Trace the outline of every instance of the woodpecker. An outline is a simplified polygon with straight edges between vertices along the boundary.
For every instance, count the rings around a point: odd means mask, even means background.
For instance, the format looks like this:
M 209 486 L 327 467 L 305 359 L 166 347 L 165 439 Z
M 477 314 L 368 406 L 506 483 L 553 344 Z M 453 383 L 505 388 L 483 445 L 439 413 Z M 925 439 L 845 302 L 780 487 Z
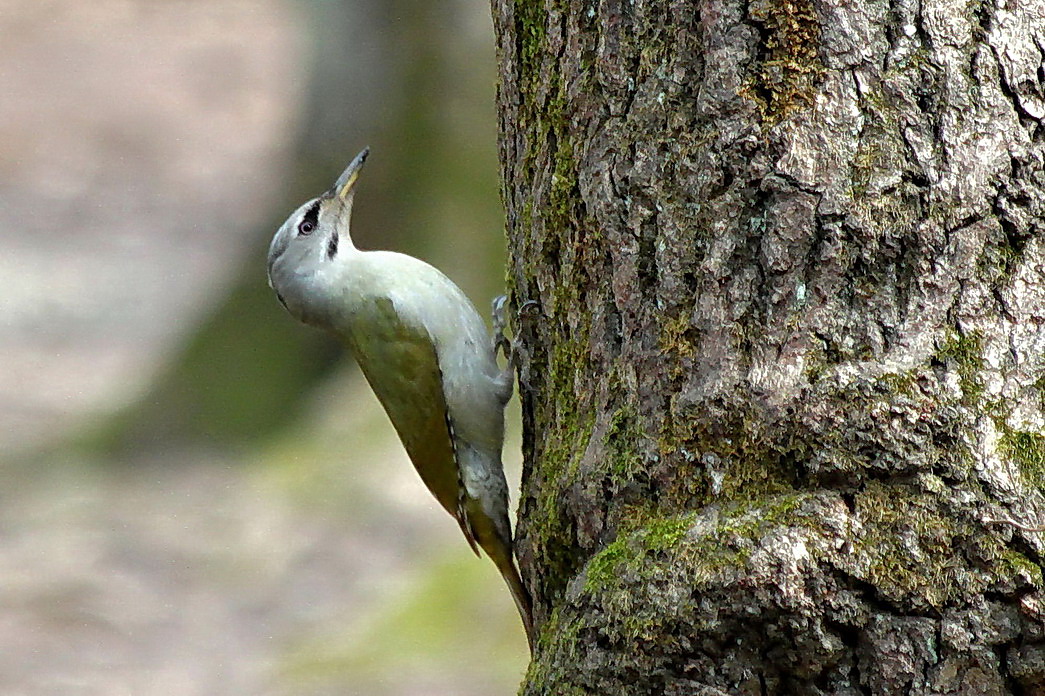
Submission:
M 534 644 L 530 599 L 514 561 L 512 533 L 508 513 L 508 495 L 501 457 L 504 433 L 504 408 L 513 391 L 513 368 L 497 366 L 497 348 L 506 344 L 503 334 L 503 299 L 495 302 L 495 336 L 488 337 L 483 319 L 460 288 L 436 268 L 414 257 L 390 251 L 364 251 L 354 247 L 349 229 L 356 182 L 370 148 L 355 157 L 330 190 L 298 207 L 275 233 L 268 252 L 268 280 L 282 306 L 297 320 L 332 333 L 348 347 L 389 417 L 421 479 L 443 508 L 456 520 L 475 554 L 481 547 L 498 568 L 516 602 L 532 652 Z

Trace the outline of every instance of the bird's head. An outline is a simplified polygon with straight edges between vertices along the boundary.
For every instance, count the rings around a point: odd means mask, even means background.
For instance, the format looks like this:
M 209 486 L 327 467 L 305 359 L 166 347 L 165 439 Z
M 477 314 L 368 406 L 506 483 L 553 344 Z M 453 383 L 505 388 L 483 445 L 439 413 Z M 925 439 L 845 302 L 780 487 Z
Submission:
M 348 231 L 355 186 L 360 171 L 369 153 L 369 148 L 364 148 L 347 167 L 330 190 L 302 205 L 289 216 L 273 237 L 268 254 L 268 281 L 281 303 L 296 319 L 311 324 L 321 323 L 326 315 L 330 289 L 323 282 L 332 276 L 331 269 L 339 254 L 353 247 Z

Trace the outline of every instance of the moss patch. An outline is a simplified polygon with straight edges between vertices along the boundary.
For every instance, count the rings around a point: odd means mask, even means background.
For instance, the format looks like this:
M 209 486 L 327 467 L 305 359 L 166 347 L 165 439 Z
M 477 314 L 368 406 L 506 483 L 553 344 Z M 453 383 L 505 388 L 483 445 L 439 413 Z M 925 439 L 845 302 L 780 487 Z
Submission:
M 888 597 L 903 606 L 939 608 L 968 592 L 981 590 L 983 581 L 969 574 L 966 560 L 961 555 L 961 541 L 976 532 L 970 525 L 939 509 L 938 495 L 906 485 L 894 485 L 872 481 L 856 497 L 856 516 L 860 521 L 854 544 L 859 575 L 866 574 L 866 579 Z
M 576 685 L 564 683 L 565 675 L 571 671 L 576 654 L 579 634 L 584 624 L 575 615 L 565 619 L 565 612 L 556 606 L 537 639 L 536 655 L 537 659 L 531 661 L 520 693 L 554 693 L 566 696 L 582 695 L 588 693 Z M 549 690 L 554 683 L 555 692 Z
M 664 552 L 676 546 L 683 538 L 696 516 L 691 513 L 672 517 L 650 519 L 642 526 L 620 535 L 617 539 L 593 557 L 588 564 L 585 588 L 587 592 L 595 592 L 610 585 L 619 572 L 627 567 L 636 570 L 645 564 L 645 559 L 648 555 Z
M 795 525 L 816 528 L 815 521 L 800 513 L 802 502 L 813 495 L 808 493 L 769 496 L 730 504 L 721 509 L 716 525 L 711 533 L 697 536 L 688 535 L 698 518 L 696 511 L 664 516 L 648 509 L 633 509 L 616 539 L 593 557 L 588 563 L 585 587 L 586 593 L 597 594 L 610 590 L 629 576 L 647 578 L 657 573 L 662 565 L 667 568 L 680 561 L 693 575 L 695 584 L 705 582 L 716 572 L 726 567 L 737 567 L 742 565 L 755 541 L 775 527 Z
M 547 376 L 536 405 L 535 420 L 550 424 L 535 453 L 540 465 L 534 468 L 534 479 L 527 484 L 534 494 L 535 506 L 527 515 L 527 535 L 533 548 L 542 577 L 554 583 L 542 589 L 546 596 L 554 597 L 561 594 L 567 580 L 575 574 L 581 562 L 576 551 L 576 538 L 572 519 L 563 506 L 564 494 L 577 479 L 580 463 L 594 429 L 594 418 L 590 401 L 578 394 L 577 374 L 590 362 L 587 346 L 587 330 L 574 338 L 560 338 L 553 344 L 551 355 L 547 357 Z
M 688 500 L 691 507 L 739 499 L 758 499 L 766 496 L 794 491 L 795 483 L 795 446 L 782 447 L 757 431 L 758 420 L 751 414 L 737 413 L 729 421 L 723 420 L 711 423 L 701 416 L 691 418 L 677 417 L 668 423 L 659 441 L 659 448 L 663 454 L 681 453 L 688 459 L 698 459 L 703 463 L 704 477 L 689 475 L 678 480 L 676 486 L 678 490 L 669 491 L 669 499 Z
M 809 0 L 765 0 L 751 4 L 749 11 L 750 17 L 761 27 L 764 58 L 740 93 L 757 103 L 764 119 L 771 124 L 777 123 L 796 109 L 809 107 L 812 103 L 816 84 L 825 69 L 819 55 L 820 27 L 814 6 Z
M 984 392 L 984 385 L 979 374 L 983 366 L 983 334 L 977 331 L 966 334 L 952 332 L 944 341 L 935 355 L 935 359 L 953 364 L 959 375 L 959 381 L 966 404 L 970 405 L 980 401 Z
M 527 534 L 538 559 L 537 564 L 544 579 L 553 582 L 543 588 L 545 595 L 553 597 L 561 594 L 567 581 L 575 574 L 581 563 L 576 547 L 576 537 L 572 519 L 563 506 L 564 494 L 576 479 L 580 460 L 590 439 L 594 423 L 591 417 L 578 415 L 575 419 L 551 432 L 541 456 L 541 466 L 535 470 L 540 478 L 537 486 L 536 507 L 527 517 Z
M 1001 453 L 1011 461 L 1015 462 L 1023 478 L 1027 484 L 1040 490 L 1045 490 L 1045 436 L 1037 433 L 1022 431 L 1014 431 L 1005 429 L 998 445 Z
M 1007 549 L 1001 552 L 998 561 L 1003 577 L 1029 584 L 1040 589 L 1045 584 L 1042 567 L 1036 564 L 1024 555 L 1011 549 Z
M 725 582 L 744 567 L 764 536 L 780 526 L 797 526 L 815 530 L 816 521 L 803 514 L 800 509 L 808 494 L 771 497 L 752 502 L 732 504 L 718 511 L 718 518 L 706 518 L 714 527 L 699 526 L 697 512 L 662 515 L 650 510 L 633 510 L 626 524 L 634 525 L 622 530 L 615 541 L 591 558 L 586 568 L 583 596 L 600 607 L 599 631 L 613 641 L 629 644 L 639 641 L 672 641 L 676 632 L 671 628 L 679 612 L 684 612 L 691 593 Z
M 632 406 L 625 406 L 618 409 L 612 417 L 604 442 L 607 452 L 605 462 L 608 474 L 618 482 L 627 481 L 634 475 L 639 466 L 639 457 L 637 449 L 637 443 L 642 434 L 638 427 L 637 414 Z
M 671 370 L 670 377 L 677 380 L 682 378 L 687 372 L 691 359 L 697 355 L 698 349 L 698 332 L 692 323 L 691 317 L 688 311 L 677 316 L 665 318 L 661 321 L 658 340 L 660 351 L 666 355 L 674 357 L 671 363 Z
M 548 16 L 544 8 L 544 0 L 515 0 L 515 18 L 516 40 L 519 57 L 520 71 L 524 81 L 531 81 L 539 70 L 541 63 L 541 53 L 544 49 L 546 40 Z

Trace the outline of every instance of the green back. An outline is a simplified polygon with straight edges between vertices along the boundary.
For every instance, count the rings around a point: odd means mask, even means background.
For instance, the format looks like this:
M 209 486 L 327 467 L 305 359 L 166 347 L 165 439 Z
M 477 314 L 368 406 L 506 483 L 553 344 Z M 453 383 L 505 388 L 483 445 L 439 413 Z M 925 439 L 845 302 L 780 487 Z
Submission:
M 375 298 L 361 306 L 350 322 L 351 330 L 345 337 L 367 380 L 387 413 L 419 475 L 442 506 L 454 517 L 459 517 L 458 509 L 460 485 L 437 355 L 431 339 L 423 328 L 408 325 L 402 322 L 389 298 Z

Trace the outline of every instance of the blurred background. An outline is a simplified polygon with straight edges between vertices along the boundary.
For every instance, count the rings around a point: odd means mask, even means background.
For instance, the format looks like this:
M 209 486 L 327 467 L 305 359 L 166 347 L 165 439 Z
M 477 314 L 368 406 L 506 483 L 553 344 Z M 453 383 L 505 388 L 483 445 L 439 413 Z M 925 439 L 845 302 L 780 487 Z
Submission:
M 360 247 L 395 249 L 427 259 L 455 279 L 483 312 L 503 285 L 504 247 L 496 155 L 493 38 L 487 0 L 166 0 L 0 0 L 0 694 L 43 694 L 513 694 L 526 666 L 526 645 L 512 602 L 491 562 L 473 557 L 456 526 L 422 487 L 370 390 L 336 345 L 285 315 L 266 286 L 264 258 L 273 231 L 296 205 L 326 189 L 363 145 L 373 147 L 357 196 L 353 236 Z M 518 414 L 511 408 L 505 459 L 510 483 L 518 481 Z

